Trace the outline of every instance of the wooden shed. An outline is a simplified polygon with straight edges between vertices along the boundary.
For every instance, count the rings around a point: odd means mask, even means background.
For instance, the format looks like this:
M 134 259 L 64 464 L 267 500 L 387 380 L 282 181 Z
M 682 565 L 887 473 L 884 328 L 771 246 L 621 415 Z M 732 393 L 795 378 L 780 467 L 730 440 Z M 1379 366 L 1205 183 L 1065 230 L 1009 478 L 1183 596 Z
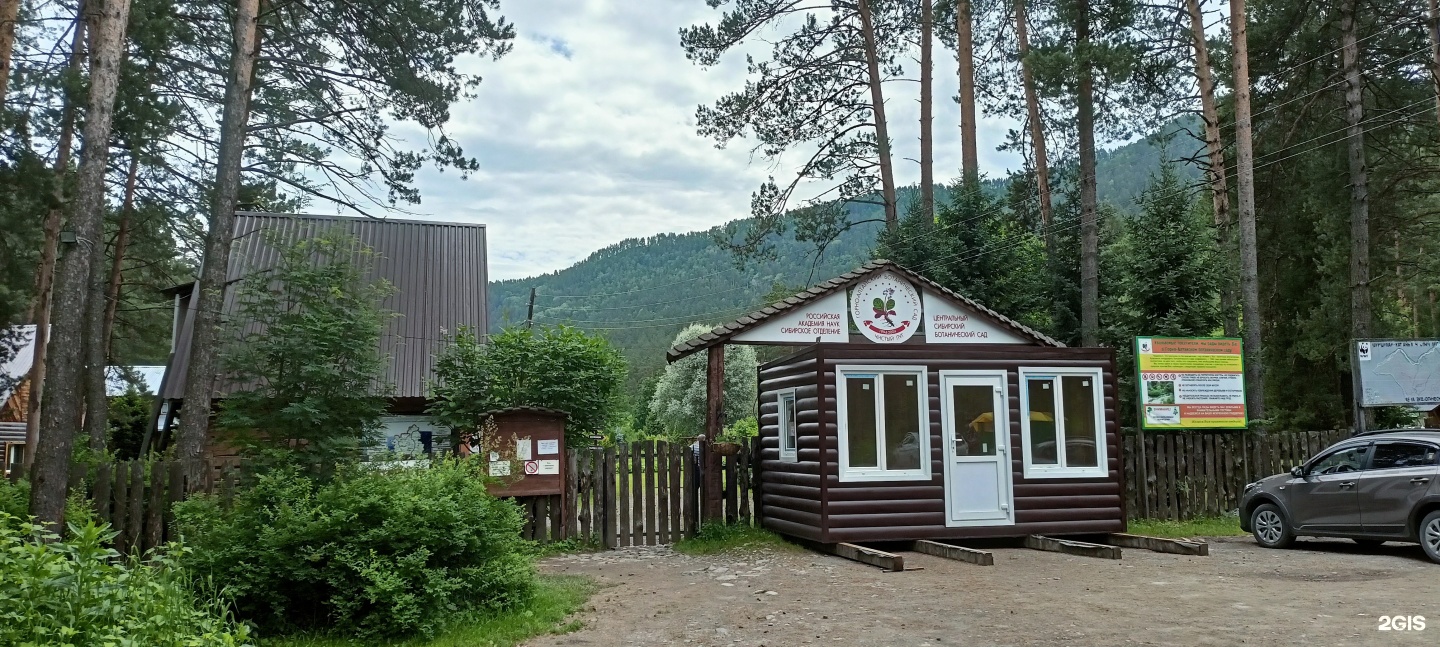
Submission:
M 712 365 L 726 343 L 804 346 L 801 350 L 759 368 L 760 453 L 758 514 L 764 526 L 785 535 L 825 543 L 1124 532 L 1126 528 L 1113 349 L 1070 348 L 890 261 L 878 260 L 670 349 L 670 361 L 709 348 Z

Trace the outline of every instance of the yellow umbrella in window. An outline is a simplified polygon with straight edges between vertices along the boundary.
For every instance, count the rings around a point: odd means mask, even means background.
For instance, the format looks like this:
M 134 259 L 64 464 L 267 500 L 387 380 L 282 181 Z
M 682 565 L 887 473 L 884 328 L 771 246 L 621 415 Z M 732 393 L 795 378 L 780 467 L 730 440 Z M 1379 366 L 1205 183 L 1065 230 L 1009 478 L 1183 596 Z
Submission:
M 994 421 L 994 416 L 993 412 L 986 412 L 981 414 L 969 423 L 970 428 L 977 431 L 989 431 Z M 1051 414 L 1042 412 L 1030 411 L 1030 421 L 1053 422 L 1054 420 Z

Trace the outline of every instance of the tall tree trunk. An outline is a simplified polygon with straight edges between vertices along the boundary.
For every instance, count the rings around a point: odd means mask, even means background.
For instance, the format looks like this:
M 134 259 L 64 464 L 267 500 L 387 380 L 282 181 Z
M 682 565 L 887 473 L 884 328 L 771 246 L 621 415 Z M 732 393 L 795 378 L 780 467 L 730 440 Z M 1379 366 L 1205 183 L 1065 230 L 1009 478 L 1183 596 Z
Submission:
M 975 90 L 974 55 L 972 20 L 972 5 L 970 0 L 958 0 L 956 8 L 957 51 L 961 121 L 962 165 L 962 178 L 965 183 L 978 182 L 977 124 Z
M 245 131 L 248 122 L 256 61 L 261 47 L 258 20 L 259 0 L 237 0 L 232 59 L 223 107 L 214 196 L 201 274 L 192 298 L 196 305 L 184 394 L 184 410 L 177 438 L 177 454 L 191 483 L 197 483 L 204 472 L 204 454 L 215 379 L 218 341 L 218 314 L 223 304 L 223 294 L 233 233 L 234 213 L 237 205 Z
M 1437 114 L 1437 119 L 1440 119 L 1440 0 L 1429 0 L 1429 5 L 1427 29 L 1431 48 L 1431 73 L 1436 92 Z
M 0 0 L 0 108 L 4 108 L 12 66 L 12 58 L 18 17 L 20 5 L 20 0 Z
M 81 379 L 86 359 L 84 354 L 85 316 L 89 305 L 87 288 L 94 269 L 104 264 L 103 227 L 110 132 L 130 5 L 129 0 L 108 0 L 102 8 L 93 40 L 89 93 L 71 222 L 79 243 L 63 257 L 58 268 L 54 300 L 54 338 L 61 341 L 48 359 L 52 388 L 41 409 L 41 435 L 31 482 L 31 513 L 41 522 L 56 527 L 62 526 L 72 446 L 81 422 L 82 392 Z
M 891 143 L 889 138 L 882 87 L 883 79 L 881 75 L 878 58 L 878 50 L 871 8 L 869 0 L 858 0 L 858 12 L 860 17 L 869 77 L 881 177 L 885 216 L 887 229 L 894 231 L 898 226 L 898 213 L 895 181 L 893 171 L 891 151 Z
M 1226 255 L 1230 251 L 1231 219 L 1224 145 L 1219 133 L 1219 119 L 1204 23 L 1199 0 L 1187 0 L 1187 9 L 1190 17 L 1192 43 L 1195 55 L 1195 70 L 1201 102 L 1209 164 L 1207 175 L 1211 190 L 1213 217 L 1219 254 Z M 1229 338 L 1239 333 L 1239 319 L 1236 310 L 1237 288 L 1229 278 L 1234 275 L 1227 273 L 1221 283 L 1220 296 L 1224 333 Z
M 1355 0 L 1343 0 L 1341 4 L 1341 22 L 1342 60 L 1346 85 L 1345 96 L 1348 145 L 1348 160 L 1351 195 L 1351 296 L 1352 338 L 1365 338 L 1371 335 L 1370 273 L 1370 246 L 1367 174 L 1363 124 L 1364 118 L 1363 92 L 1356 33 Z
M 1093 71 L 1089 58 L 1090 24 L 1089 18 L 1090 4 L 1088 0 L 1079 0 L 1076 10 L 1076 48 L 1079 67 L 1077 90 L 1077 113 L 1080 196 L 1080 222 L 1081 244 L 1080 256 L 1081 290 L 1081 341 L 1083 346 L 1099 346 L 1099 276 L 1098 249 L 1099 245 L 1098 210 L 1096 187 L 1096 167 Z
M 76 98 L 66 93 L 64 102 L 54 164 L 55 177 L 54 202 L 56 206 L 49 209 L 43 224 L 43 244 L 40 262 L 36 272 L 36 281 L 30 319 L 37 325 L 34 341 L 32 366 L 27 377 L 30 388 L 29 399 L 27 404 L 25 464 L 28 472 L 34 461 L 39 439 L 41 406 L 43 402 L 49 339 L 52 291 L 57 258 L 59 233 L 63 217 L 61 205 L 66 203 L 65 188 L 70 167 L 76 117 Z M 78 74 L 85 62 L 89 4 L 86 0 L 78 3 L 71 41 L 71 51 L 67 72 Z
M 1029 48 L 1026 0 L 1014 0 L 1017 41 L 1017 49 L 1020 60 L 1027 110 L 1027 117 L 1032 145 L 1043 236 L 1046 252 L 1053 252 L 1054 245 L 1052 228 L 1053 210 L 1050 189 L 1047 149 L 1044 129 L 1032 67 L 1028 58 Z
M 920 77 L 920 211 L 928 217 L 924 220 L 927 224 L 933 220 L 934 214 L 933 139 L 933 11 L 932 0 L 921 0 Z
M 121 209 L 121 220 L 117 234 L 108 281 L 104 271 L 104 246 L 100 245 L 100 253 L 95 255 L 90 284 L 89 305 L 86 316 L 86 350 L 87 360 L 84 429 L 91 450 L 101 451 L 105 448 L 108 425 L 108 397 L 106 391 L 106 370 L 114 310 L 112 299 L 118 300 L 118 291 L 121 279 L 121 268 L 128 236 L 130 212 L 133 206 L 136 178 L 138 174 L 138 158 L 132 153 L 126 180 L 124 200 Z
M 1240 285 L 1242 309 L 1242 329 L 1247 397 L 1247 414 L 1252 419 L 1263 419 L 1265 410 L 1263 359 L 1261 341 L 1262 321 L 1258 285 L 1258 258 L 1253 167 L 1254 162 L 1250 98 L 1251 92 L 1248 64 L 1248 31 L 1245 0 L 1230 0 L 1234 89 L 1233 96 L 1235 116 L 1235 146 L 1240 258 Z

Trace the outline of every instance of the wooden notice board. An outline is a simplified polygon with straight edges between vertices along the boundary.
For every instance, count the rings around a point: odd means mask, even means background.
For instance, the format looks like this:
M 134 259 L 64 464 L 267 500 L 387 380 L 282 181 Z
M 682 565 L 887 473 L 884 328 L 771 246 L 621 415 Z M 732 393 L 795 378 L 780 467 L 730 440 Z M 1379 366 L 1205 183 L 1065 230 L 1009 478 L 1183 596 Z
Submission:
M 557 495 L 563 494 L 567 467 L 564 432 L 566 413 L 552 410 L 526 407 L 501 410 L 489 414 L 494 424 L 487 423 L 485 435 L 479 447 L 469 448 L 483 453 L 482 459 L 489 461 L 488 472 L 498 480 L 487 488 L 493 496 L 508 497 Z

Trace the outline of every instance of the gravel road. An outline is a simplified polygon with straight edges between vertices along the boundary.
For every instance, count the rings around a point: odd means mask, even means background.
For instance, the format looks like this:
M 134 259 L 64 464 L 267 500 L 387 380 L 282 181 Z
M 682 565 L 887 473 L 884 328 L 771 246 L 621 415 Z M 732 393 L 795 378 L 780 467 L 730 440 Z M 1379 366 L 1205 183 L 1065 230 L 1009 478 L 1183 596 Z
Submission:
M 662 546 L 553 557 L 541 564 L 545 572 L 589 574 L 602 586 L 579 617 L 585 627 L 575 633 L 541 638 L 530 645 L 731 645 L 785 647 L 800 645 L 912 646 L 1233 645 L 1440 645 L 1440 565 L 1429 563 L 1415 545 L 1393 544 L 1367 551 L 1346 541 L 1307 541 L 1286 552 L 1259 548 L 1248 538 L 1215 540 L 1209 557 L 1179 556 L 1125 548 L 1123 560 L 1107 560 L 1012 548 L 995 548 L 995 566 L 983 567 L 907 552 L 906 565 L 923 569 L 894 574 L 831 556 L 802 551 L 770 550 L 695 557 L 678 554 Z M 1421 631 L 1379 631 L 1380 616 L 1425 616 L 1428 628 Z

